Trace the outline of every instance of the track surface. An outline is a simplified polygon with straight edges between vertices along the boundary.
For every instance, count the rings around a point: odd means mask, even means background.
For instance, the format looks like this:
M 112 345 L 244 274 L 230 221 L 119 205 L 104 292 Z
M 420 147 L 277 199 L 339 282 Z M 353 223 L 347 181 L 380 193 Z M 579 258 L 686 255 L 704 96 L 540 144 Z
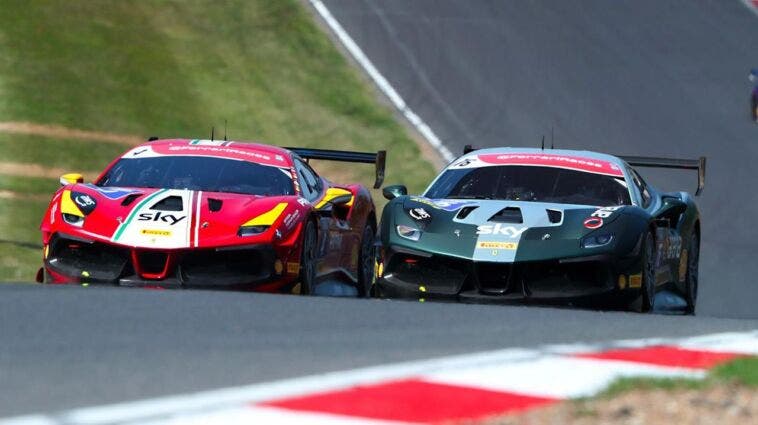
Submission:
M 195 291 L 155 291 L 112 288 L 51 287 L 6 285 L 0 293 L 0 380 L 4 388 L 0 402 L 0 416 L 99 404 L 258 382 L 321 372 L 513 346 L 529 347 L 543 344 L 648 337 L 653 335 L 674 337 L 724 331 L 757 329 L 758 321 L 672 316 L 648 316 L 630 313 L 602 313 L 561 309 L 383 301 Z
M 758 262 L 753 260 L 756 243 L 752 224 L 758 193 L 745 189 L 756 182 L 751 163 L 757 158 L 756 127 L 748 122 L 746 75 L 758 32 L 758 20 L 737 1 L 700 2 L 618 1 L 611 9 L 605 1 L 568 2 L 436 1 L 327 1 L 332 12 L 417 113 L 456 151 L 467 142 L 479 145 L 537 145 L 541 135 L 555 125 L 557 146 L 646 155 L 709 156 L 707 187 L 702 205 L 705 226 L 700 317 L 653 316 L 560 309 L 356 300 L 191 291 L 160 291 L 4 285 L 0 287 L 0 416 L 75 407 L 250 383 L 369 365 L 507 347 L 657 336 L 679 336 L 758 328 L 758 320 L 719 319 L 713 316 L 756 317 Z M 669 183 L 663 188 L 694 188 L 695 176 L 648 173 L 649 180 Z
M 463 146 L 539 146 L 543 133 L 550 142 L 550 128 L 554 125 L 556 146 L 621 154 L 684 157 L 708 156 L 706 188 L 700 202 L 703 224 L 699 313 L 735 317 L 758 317 L 758 261 L 754 261 L 758 245 L 755 210 L 758 205 L 756 166 L 758 159 L 758 126 L 749 121 L 749 70 L 758 65 L 755 48 L 758 37 L 758 18 L 738 0 L 696 1 L 623 0 L 609 5 L 605 0 L 511 2 L 496 0 L 487 1 L 325 0 L 325 4 L 401 96 L 455 154 L 461 154 Z M 696 177 L 693 172 L 659 172 L 642 169 L 649 183 L 667 190 L 695 191 Z

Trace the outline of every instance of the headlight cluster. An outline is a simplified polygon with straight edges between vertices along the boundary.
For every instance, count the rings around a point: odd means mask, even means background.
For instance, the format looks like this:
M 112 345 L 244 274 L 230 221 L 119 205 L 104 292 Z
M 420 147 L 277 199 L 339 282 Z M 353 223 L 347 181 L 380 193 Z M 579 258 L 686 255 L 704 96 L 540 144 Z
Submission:
M 253 236 L 261 234 L 265 232 L 271 226 L 265 225 L 254 225 L 252 226 L 241 226 L 238 231 L 238 236 Z
M 63 220 L 67 223 L 74 226 L 78 227 L 82 227 L 84 222 L 84 217 L 82 216 L 66 213 L 62 213 Z
M 395 227 L 398 235 L 406 239 L 414 241 L 418 241 L 422 233 L 420 230 L 410 226 L 403 225 L 399 225 Z
M 596 235 L 588 236 L 582 239 L 581 244 L 583 248 L 595 248 L 605 246 L 609 244 L 613 239 L 613 234 L 602 234 Z

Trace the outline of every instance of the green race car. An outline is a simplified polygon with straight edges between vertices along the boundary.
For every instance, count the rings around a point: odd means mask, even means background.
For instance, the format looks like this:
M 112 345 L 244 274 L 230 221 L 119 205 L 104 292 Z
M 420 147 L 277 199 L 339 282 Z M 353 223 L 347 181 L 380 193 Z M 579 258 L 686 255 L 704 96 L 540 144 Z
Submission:
M 473 150 L 468 150 L 444 169 L 421 196 L 409 196 L 404 186 L 389 186 L 384 189 L 384 196 L 391 200 L 383 210 L 377 246 L 375 293 L 382 297 L 475 299 L 480 300 L 544 300 L 610 297 L 637 311 L 653 311 L 656 292 L 665 288 L 678 292 L 686 302 L 686 312 L 694 314 L 697 296 L 700 234 L 700 216 L 692 196 L 686 192 L 664 193 L 647 184 L 632 166 L 692 169 L 698 171 L 698 195 L 704 187 L 705 158 L 690 160 L 638 157 L 620 157 L 585 151 L 500 148 Z

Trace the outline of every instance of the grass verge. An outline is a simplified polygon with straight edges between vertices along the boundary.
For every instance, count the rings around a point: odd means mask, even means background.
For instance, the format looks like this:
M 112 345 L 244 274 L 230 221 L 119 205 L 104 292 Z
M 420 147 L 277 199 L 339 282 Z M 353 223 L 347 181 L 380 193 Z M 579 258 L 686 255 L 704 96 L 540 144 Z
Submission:
M 0 100 L 0 120 L 64 126 L 69 128 L 131 135 L 199 138 L 208 137 L 214 124 L 219 136 L 227 119 L 230 139 L 263 141 L 271 144 L 369 151 L 388 149 L 387 182 L 406 184 L 412 192 L 418 192 L 433 178 L 434 168 L 422 159 L 419 150 L 387 108 L 377 102 L 372 91 L 338 52 L 298 0 L 233 0 L 225 2 L 168 0 L 159 2 L 116 1 L 8 0 L 0 10 Z M 128 146 L 119 144 L 41 136 L 0 134 L 0 161 L 40 166 L 94 174 Z M 39 241 L 38 226 L 45 204 L 24 197 L 0 199 L 0 230 L 1 280 L 13 280 L 32 275 L 28 254 L 17 245 Z M 339 182 L 360 181 L 370 185 L 374 171 L 366 165 L 347 166 L 324 162 L 316 165 L 323 174 Z M 1 173 L 0 190 L 37 194 L 54 188 L 46 178 Z M 375 199 L 383 206 L 379 192 L 374 191 Z

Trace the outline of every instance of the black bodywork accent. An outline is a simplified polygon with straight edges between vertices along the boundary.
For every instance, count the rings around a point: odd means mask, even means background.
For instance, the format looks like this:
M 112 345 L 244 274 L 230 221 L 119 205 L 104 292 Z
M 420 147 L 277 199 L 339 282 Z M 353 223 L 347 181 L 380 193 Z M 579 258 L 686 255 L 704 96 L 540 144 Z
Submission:
M 266 245 L 254 245 L 225 248 L 182 250 L 153 250 L 126 248 L 56 233 L 51 239 L 49 255 L 44 264 L 52 271 L 76 279 L 81 282 L 131 286 L 152 286 L 198 288 L 253 289 L 259 285 L 267 283 L 278 277 L 275 273 L 273 265 L 276 258 L 273 247 Z M 163 279 L 144 279 L 136 273 L 137 268 L 144 273 L 160 274 L 167 266 L 170 270 Z M 138 264 L 134 264 L 135 258 Z

